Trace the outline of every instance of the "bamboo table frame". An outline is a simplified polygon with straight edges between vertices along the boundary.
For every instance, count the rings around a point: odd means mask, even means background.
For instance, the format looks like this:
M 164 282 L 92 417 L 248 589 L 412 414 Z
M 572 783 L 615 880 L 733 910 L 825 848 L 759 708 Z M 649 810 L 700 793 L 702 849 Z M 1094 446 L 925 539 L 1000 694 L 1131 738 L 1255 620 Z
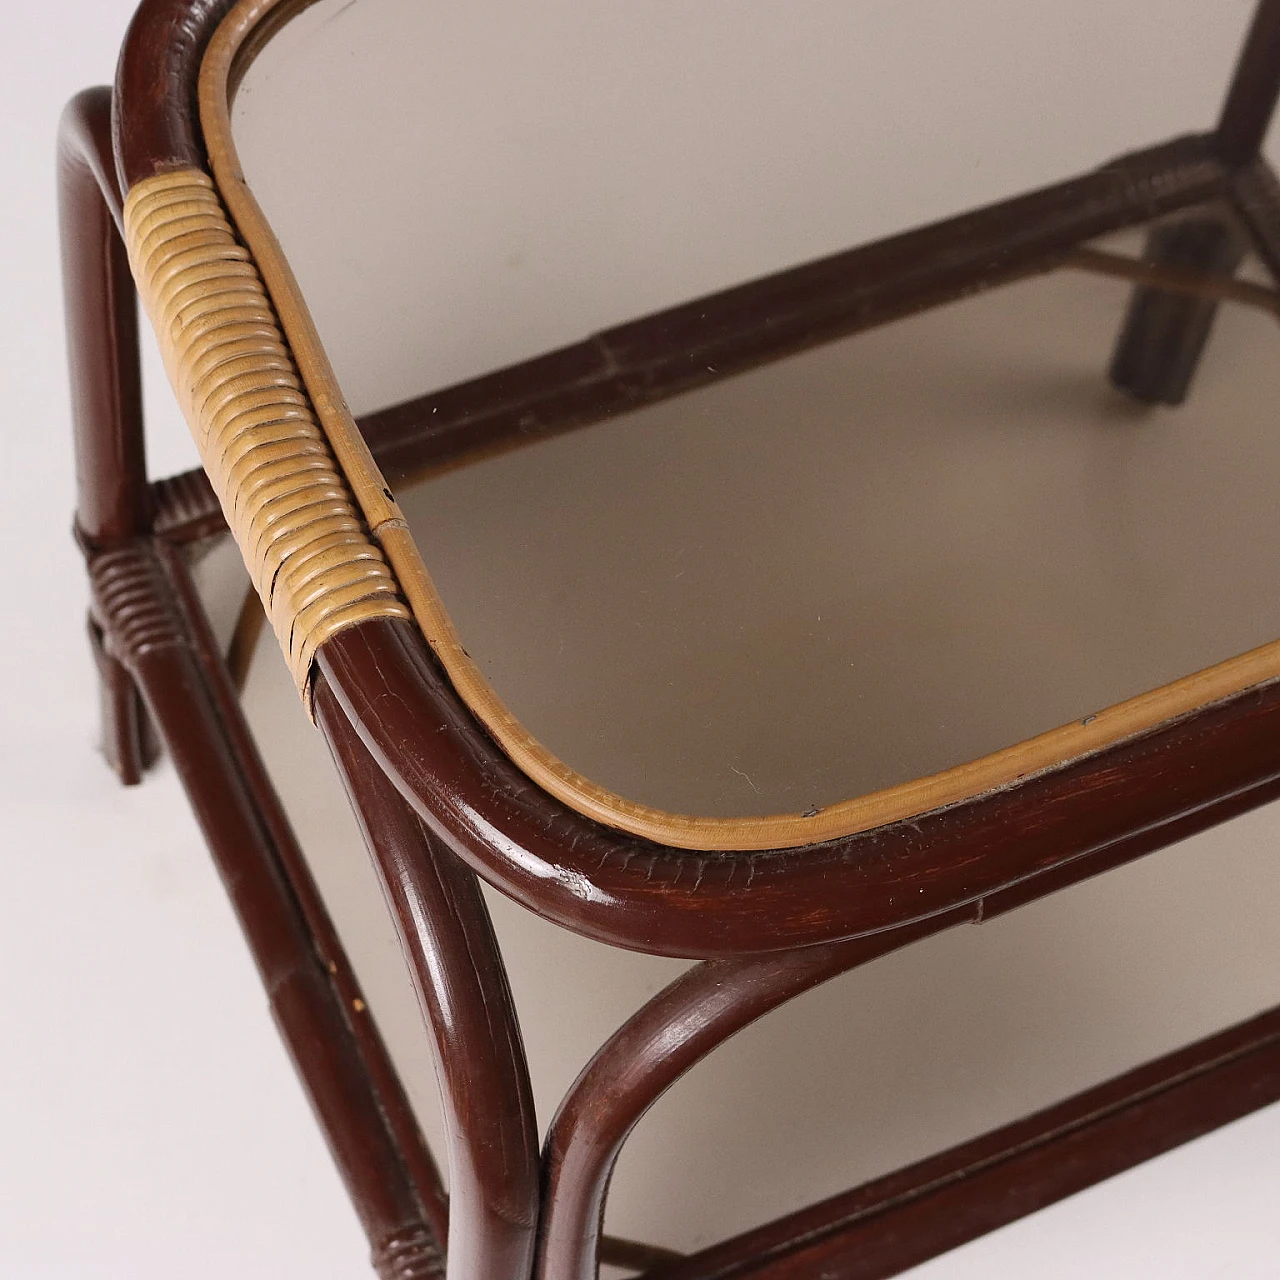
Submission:
M 91 579 L 90 635 L 100 672 L 107 753 L 124 783 L 139 781 L 159 733 L 187 789 L 268 990 L 271 1006 L 386 1277 L 587 1279 L 603 1257 L 661 1280 L 890 1275 L 1280 1097 L 1280 1008 L 989 1135 L 690 1257 L 599 1236 L 608 1181 L 623 1141 L 658 1094 L 737 1029 L 820 982 L 957 923 L 994 916 L 1280 797 L 1280 672 L 1256 665 L 1104 740 L 1081 737 L 1062 758 L 841 834 L 768 846 L 659 843 L 567 804 L 501 750 L 409 615 L 415 599 L 402 521 L 374 463 L 410 470 L 549 435 L 961 295 L 1066 263 L 1123 272 L 1139 279 L 1111 376 L 1142 399 L 1176 402 L 1185 392 L 1220 296 L 1275 306 L 1273 292 L 1231 282 L 1243 235 L 1271 274 L 1280 279 L 1280 184 L 1258 152 L 1280 88 L 1280 0 L 1260 2 L 1217 129 L 1154 146 L 1069 181 L 626 324 L 581 344 L 372 415 L 344 436 L 339 395 L 269 231 L 218 175 L 208 87 L 226 96 L 258 47 L 305 3 L 272 0 L 143 0 L 125 44 L 115 89 L 81 93 L 63 115 L 60 189 L 79 492 L 76 527 Z M 453 1197 L 446 1203 L 441 1180 L 252 740 L 188 571 L 183 548 L 224 531 L 226 510 L 349 793 L 390 902 L 440 1067 Z M 601 1048 L 562 1102 L 540 1159 L 520 1033 L 477 875 L 549 919 L 607 944 L 702 960 L 639 1010 Z M 143 452 L 133 274 L 158 325 L 201 294 L 207 259 L 182 255 L 204 244 L 239 283 L 235 359 L 172 354 L 192 421 L 260 388 L 244 371 L 265 360 L 284 403 L 302 446 L 272 439 L 272 472 L 244 502 L 246 465 L 229 461 L 216 493 L 202 472 L 149 482 Z M 326 547 L 306 574 L 261 505 L 296 516 L 309 475 L 319 475 L 338 543 L 360 547 L 354 562 Z M 1230 208 L 1235 229 L 1191 217 L 1153 232 L 1146 265 L 1101 261 L 1082 241 L 1210 202 Z M 321 630 L 309 632 L 315 580 L 334 571 Z M 182 220 L 175 248 L 156 231 L 178 202 Z

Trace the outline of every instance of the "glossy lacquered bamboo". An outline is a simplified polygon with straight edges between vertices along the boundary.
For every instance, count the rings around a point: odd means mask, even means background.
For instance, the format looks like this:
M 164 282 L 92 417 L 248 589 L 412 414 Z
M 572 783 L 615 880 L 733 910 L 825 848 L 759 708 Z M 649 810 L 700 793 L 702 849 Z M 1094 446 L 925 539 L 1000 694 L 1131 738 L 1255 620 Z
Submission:
M 154 515 L 152 528 L 155 533 L 179 544 L 199 541 L 228 532 L 226 522 L 216 495 L 203 468 L 197 468 L 152 482 L 151 490 Z
M 645 1280 L 884 1280 L 1280 1099 L 1280 1007 L 1124 1074 L 1033 1115 L 814 1206 L 648 1273 Z
M 77 441 L 78 531 L 95 587 L 90 631 L 103 688 L 107 753 L 125 781 L 137 781 L 146 761 L 144 719 L 136 682 L 144 683 L 177 760 L 189 762 L 184 778 L 199 804 L 254 954 L 273 997 L 273 1010 L 371 1234 L 379 1270 L 389 1278 L 434 1275 L 445 1222 L 442 1184 L 378 1034 L 368 1017 L 342 1023 L 343 1011 L 362 1006 L 355 979 L 249 737 L 183 564 L 165 544 L 146 538 L 156 506 L 145 479 L 133 287 L 121 237 L 122 203 L 109 144 L 111 91 L 99 88 L 77 96 L 64 112 L 59 147 L 74 432 Z
M 208 692 L 216 707 L 229 745 L 233 751 L 310 939 L 310 950 L 321 958 L 341 1008 L 346 1012 L 348 1025 L 379 1112 L 394 1142 L 397 1161 L 420 1203 L 436 1248 L 442 1247 L 448 1230 L 448 1201 L 442 1179 L 374 1019 L 369 1012 L 353 968 L 249 729 L 230 673 L 219 652 L 202 603 L 181 554 L 164 543 L 156 548 L 168 568 L 170 580 L 206 672 Z
M 798 995 L 831 978 L 946 927 L 974 917 L 963 910 L 941 919 L 851 942 L 731 961 L 706 961 L 681 975 L 637 1012 L 598 1050 L 566 1095 L 548 1131 L 545 1153 L 546 1205 L 540 1230 L 536 1280 L 594 1280 L 608 1185 L 624 1142 L 647 1110 L 682 1075 L 739 1030 Z
M 263 792 L 261 766 L 242 727 L 229 731 L 227 716 L 234 702 L 218 664 L 200 614 L 183 607 L 194 596 L 177 553 L 157 541 L 135 540 L 96 554 L 89 565 L 96 603 L 116 653 L 138 684 L 195 811 L 269 995 L 271 1010 L 309 1095 L 372 1246 L 376 1267 L 387 1280 L 415 1280 L 439 1274 L 439 1256 L 426 1206 L 434 1197 L 404 1162 L 399 1135 L 388 1116 L 403 1100 L 380 1094 L 374 1084 L 382 1048 L 371 1028 L 357 1035 L 352 1023 L 367 1017 L 362 998 L 340 998 L 334 979 L 339 972 L 354 987 L 340 951 L 323 952 L 298 900 L 299 884 L 307 890 L 313 914 L 323 911 L 295 845 L 282 860 L 280 840 L 287 835 L 283 817 Z
M 77 530 L 88 546 L 98 546 L 147 532 L 150 510 L 143 439 L 136 301 L 128 260 L 118 229 L 122 200 L 113 170 L 109 146 L 110 90 L 96 87 L 75 96 L 64 111 L 59 131 L 58 160 L 59 204 L 68 351 L 71 370 L 72 416 L 78 484 Z
M 140 0 L 123 42 L 114 84 L 113 137 L 114 153 L 121 189 L 125 193 L 142 179 L 184 167 L 201 167 L 206 157 L 198 123 L 197 98 L 199 64 L 214 30 L 232 7 L 235 0 Z
M 146 532 L 154 506 L 146 478 L 136 306 L 127 256 L 118 228 L 123 205 L 110 150 L 111 91 L 104 87 L 80 92 L 64 109 L 58 132 L 58 198 L 73 440 L 76 460 L 76 536 L 82 547 L 90 551 Z M 90 617 L 88 632 L 99 680 L 103 753 L 124 784 L 138 784 L 155 751 L 141 700 L 129 674 L 105 646 L 101 622 Z
M 1212 825 L 1221 804 L 1238 811 L 1273 797 L 1280 772 L 1280 682 L 1245 691 L 1108 750 L 974 800 L 864 834 L 807 849 L 745 854 L 704 854 L 653 845 L 587 820 L 541 793 L 495 748 L 404 624 L 384 623 L 343 632 L 321 650 L 317 665 L 376 759 L 437 833 L 493 885 L 554 921 L 600 940 L 659 954 L 706 958 L 827 942 L 895 927 L 976 900 L 1089 853 L 1151 847 L 1151 833 L 1175 824 L 1182 833 Z
M 1232 167 L 1247 163 L 1259 155 L 1280 93 L 1280 0 L 1259 0 L 1214 135 L 1216 150 Z
M 348 789 L 392 915 L 434 1047 L 447 1140 L 451 1193 L 447 1275 L 449 1279 L 524 1280 L 531 1267 L 539 1198 L 537 1128 L 524 1052 L 506 974 L 475 875 L 437 843 L 369 755 L 326 687 L 320 682 L 315 693 L 315 714 Z

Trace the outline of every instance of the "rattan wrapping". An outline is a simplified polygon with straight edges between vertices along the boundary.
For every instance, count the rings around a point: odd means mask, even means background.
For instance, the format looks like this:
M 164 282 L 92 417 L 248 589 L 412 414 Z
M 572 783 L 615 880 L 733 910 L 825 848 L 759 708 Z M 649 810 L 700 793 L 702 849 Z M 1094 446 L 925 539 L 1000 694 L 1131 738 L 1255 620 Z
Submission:
M 148 178 L 131 189 L 124 210 L 130 261 L 142 301 L 156 331 L 166 368 L 212 484 L 299 687 L 305 693 L 315 648 L 338 630 L 371 617 L 409 617 L 381 551 L 369 537 L 316 420 L 252 257 L 236 240 L 210 178 L 200 170 L 188 169 Z

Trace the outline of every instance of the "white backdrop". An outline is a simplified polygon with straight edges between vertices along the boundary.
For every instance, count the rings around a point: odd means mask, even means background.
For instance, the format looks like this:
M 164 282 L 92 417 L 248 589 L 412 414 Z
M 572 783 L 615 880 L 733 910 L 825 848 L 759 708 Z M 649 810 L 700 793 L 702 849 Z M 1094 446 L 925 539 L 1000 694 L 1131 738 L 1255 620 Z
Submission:
M 105 1280 L 117 1277 L 353 1277 L 366 1274 L 364 1242 L 265 1011 L 263 997 L 180 791 L 164 764 L 139 789 L 119 789 L 95 752 L 96 706 L 82 623 L 86 592 L 79 559 L 69 537 L 72 490 L 53 191 L 53 133 L 62 103 L 78 88 L 108 80 L 132 5 L 125 0 L 52 0 L 42 5 L 10 3 L 0 16 L 4 137 L 3 359 L 8 405 L 0 511 L 8 553 L 3 600 L 4 711 L 0 723 L 0 784 L 5 819 L 0 900 L 0 986 L 5 1032 L 0 1060 L 0 1276 L 23 1280 Z M 934 1280 L 1036 1274 L 1042 1277 L 1274 1277 L 1280 1267 L 1280 1109 L 1274 1108 L 921 1269 Z M 191 464 L 194 455 L 152 370 L 151 458 L 157 475 Z M 1270 810 L 1234 825 L 1220 838 L 1273 852 L 1280 816 Z M 1081 114 L 1103 116 L 1127 105 L 1082 93 Z M 1218 6 L 1231 41 L 1246 6 L 1234 0 Z M 1121 7 L 1157 15 L 1172 7 L 1146 0 Z M 1046 21 L 1064 6 L 1042 0 Z

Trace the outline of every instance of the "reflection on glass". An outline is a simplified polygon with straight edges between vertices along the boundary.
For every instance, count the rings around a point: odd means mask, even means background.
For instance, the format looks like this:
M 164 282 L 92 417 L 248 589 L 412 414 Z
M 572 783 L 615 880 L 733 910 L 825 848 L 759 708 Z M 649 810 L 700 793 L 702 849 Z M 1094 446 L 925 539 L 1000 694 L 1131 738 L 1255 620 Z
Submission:
M 1109 387 L 1104 373 L 1128 292 L 1122 282 L 1066 271 L 994 291 L 401 490 L 416 537 L 467 648 L 532 734 L 576 768 L 625 797 L 676 811 L 734 814 L 804 810 L 961 763 L 1200 669 L 1280 636 L 1280 606 L 1267 584 L 1280 547 L 1273 495 L 1280 478 L 1274 319 L 1258 309 L 1225 305 L 1190 398 L 1178 409 L 1142 409 Z

